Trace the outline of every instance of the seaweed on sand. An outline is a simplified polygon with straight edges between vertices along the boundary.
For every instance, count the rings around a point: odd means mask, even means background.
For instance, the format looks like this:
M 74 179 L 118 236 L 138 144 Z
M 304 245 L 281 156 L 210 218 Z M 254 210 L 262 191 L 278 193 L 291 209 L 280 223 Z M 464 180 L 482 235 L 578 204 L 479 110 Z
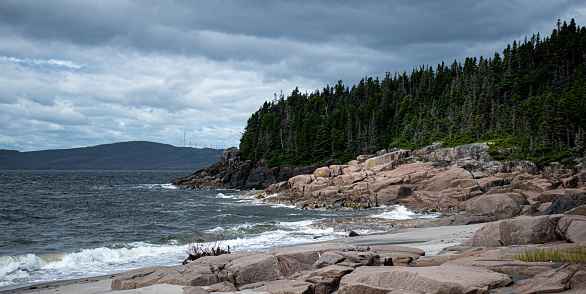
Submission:
M 181 264 L 186 264 L 190 262 L 198 259 L 205 256 L 214 256 L 231 253 L 229 245 L 223 245 L 222 242 L 224 237 L 224 233 L 228 228 L 229 220 L 224 220 L 221 224 L 221 228 L 220 232 L 216 235 L 215 240 L 211 242 L 206 242 L 203 237 L 203 233 L 196 231 L 196 233 L 193 241 L 189 243 L 188 250 L 188 257 Z

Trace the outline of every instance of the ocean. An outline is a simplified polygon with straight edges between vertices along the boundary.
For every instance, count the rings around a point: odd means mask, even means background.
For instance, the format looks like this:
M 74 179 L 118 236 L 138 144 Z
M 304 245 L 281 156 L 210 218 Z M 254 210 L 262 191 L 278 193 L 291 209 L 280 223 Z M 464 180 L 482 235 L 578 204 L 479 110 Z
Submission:
M 13 289 L 39 283 L 119 273 L 128 270 L 142 267 L 180 264 L 186 258 L 190 242 L 199 236 L 209 243 L 219 240 L 221 245 L 230 246 L 231 251 L 263 250 L 268 248 L 329 240 L 347 236 L 348 232 L 312 225 L 317 221 L 334 217 L 361 217 L 406 218 L 421 217 L 400 206 L 393 206 L 357 211 L 302 210 L 288 205 L 263 205 L 258 199 L 241 197 L 246 191 L 225 189 L 209 190 L 179 190 L 169 183 L 172 179 L 189 175 L 191 171 L 0 171 L 0 291 Z M 372 230 L 358 230 L 362 234 L 372 233 Z

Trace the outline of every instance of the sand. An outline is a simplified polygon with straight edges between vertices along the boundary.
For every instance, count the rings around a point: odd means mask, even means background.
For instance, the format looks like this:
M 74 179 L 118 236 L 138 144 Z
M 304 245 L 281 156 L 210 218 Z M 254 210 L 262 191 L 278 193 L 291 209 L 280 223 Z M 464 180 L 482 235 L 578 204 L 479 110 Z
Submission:
M 380 234 L 345 238 L 329 241 L 327 243 L 344 243 L 358 246 L 379 245 L 398 245 L 418 248 L 424 250 L 427 256 L 433 256 L 446 247 L 457 245 L 469 238 L 477 229 L 481 228 L 484 224 L 472 224 L 474 225 L 433 227 L 431 228 L 407 229 L 401 232 Z M 172 294 L 182 294 L 184 286 L 161 284 L 132 290 L 112 291 L 110 288 L 112 276 L 103 276 L 72 280 L 59 281 L 32 286 L 34 289 L 30 286 L 18 289 L 5 291 L 0 293 L 33 293 L 46 294 L 50 293 L 69 294 L 99 294 L 103 293 L 118 294 L 161 294 L 165 293 Z

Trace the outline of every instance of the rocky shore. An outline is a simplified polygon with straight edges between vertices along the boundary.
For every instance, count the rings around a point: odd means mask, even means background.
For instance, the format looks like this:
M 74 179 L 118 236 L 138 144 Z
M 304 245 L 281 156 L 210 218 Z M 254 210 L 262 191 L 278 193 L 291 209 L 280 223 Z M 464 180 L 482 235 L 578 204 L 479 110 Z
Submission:
M 555 200 L 563 196 L 585 192 L 586 164 L 581 163 L 570 169 L 558 163 L 552 163 L 540 169 L 533 162 L 523 161 L 497 162 L 488 153 L 489 145 L 484 143 L 470 144 L 452 148 L 442 148 L 441 142 L 415 151 L 406 150 L 382 151 L 375 155 L 362 155 L 347 164 L 323 163 L 303 168 L 286 165 L 269 169 L 263 161 L 253 165 L 250 161 L 243 162 L 238 159 L 236 148 L 223 151 L 221 161 L 210 167 L 183 178 L 173 180 L 173 184 L 181 188 L 243 188 L 266 189 L 252 192 L 256 198 L 263 198 L 266 203 L 286 203 L 309 209 L 357 209 L 388 205 L 401 204 L 412 210 L 423 212 L 465 213 L 476 217 L 470 222 L 499 220 L 521 215 L 531 215 L 545 212 Z
M 275 167 L 268 168 L 266 159 L 253 164 L 250 160 L 242 161 L 237 155 L 238 151 L 234 146 L 222 152 L 221 157 L 221 161 L 214 164 L 209 167 L 196 171 L 195 173 L 182 178 L 174 179 L 171 183 L 183 189 L 214 189 L 219 188 L 252 189 L 264 189 L 273 184 L 288 180 L 294 176 L 313 173 L 316 169 L 336 164 L 334 161 L 330 161 L 302 167 L 297 167 L 287 164 Z
M 245 252 L 201 258 L 184 265 L 139 269 L 120 274 L 112 279 L 112 290 L 145 289 L 160 284 L 184 285 L 183 293 L 451 293 L 586 293 L 586 265 L 558 262 L 534 262 L 518 260 L 521 253 L 537 248 L 564 252 L 586 249 L 586 173 L 581 163 L 571 170 L 554 163 L 540 170 L 530 162 L 495 162 L 487 152 L 488 144 L 474 144 L 452 148 L 442 148 L 440 143 L 416 151 L 402 150 L 382 152 L 376 156 L 362 156 L 345 165 L 331 164 L 315 168 L 311 174 L 299 174 L 250 194 L 268 203 L 291 203 L 302 209 L 361 209 L 375 206 L 400 204 L 414 210 L 441 212 L 442 216 L 432 219 L 397 220 L 368 220 L 380 227 L 395 228 L 394 232 L 380 235 L 350 237 L 324 243 L 271 249 L 260 252 Z M 208 174 L 208 178 L 195 176 L 177 183 L 184 188 L 225 182 Z M 331 219 L 317 225 L 348 225 L 349 221 Z M 223 157 L 223 164 L 231 164 Z
M 586 215 L 558 214 L 535 217 L 522 217 L 483 224 L 412 229 L 391 234 L 351 237 L 324 243 L 271 249 L 260 252 L 240 252 L 227 255 L 204 257 L 184 265 L 138 269 L 120 274 L 112 279 L 112 290 L 148 288 L 158 284 L 184 285 L 183 293 L 373 293 L 559 293 L 584 293 L 586 289 L 586 265 L 557 262 L 529 262 L 516 259 L 517 255 L 542 243 L 539 247 L 562 251 L 586 247 Z

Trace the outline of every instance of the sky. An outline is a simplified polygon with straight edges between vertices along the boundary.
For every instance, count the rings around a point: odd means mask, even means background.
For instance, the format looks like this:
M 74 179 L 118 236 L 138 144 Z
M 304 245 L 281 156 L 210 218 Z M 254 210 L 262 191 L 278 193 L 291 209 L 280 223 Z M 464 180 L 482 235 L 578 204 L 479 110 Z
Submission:
M 311 93 L 341 80 L 350 87 L 365 77 L 384 77 L 386 72 L 409 73 L 423 65 L 435 66 L 443 61 L 450 64 L 455 60 L 463 62 L 466 57 L 491 57 L 509 44 L 539 32 L 542 37 L 550 35 L 558 19 L 569 22 L 573 17 L 578 26 L 586 26 L 586 3 L 582 1 L 521 0 L 387 1 L 311 1 L 187 0 L 165 1 L 143 0 L 58 0 L 44 1 L 22 0 L 2 0 L 0 7 L 0 149 L 27 151 L 73 148 L 128 141 L 150 141 L 182 146 L 224 148 L 238 145 L 248 118 L 266 102 L 283 93 L 287 97 L 297 86 L 302 93 Z

